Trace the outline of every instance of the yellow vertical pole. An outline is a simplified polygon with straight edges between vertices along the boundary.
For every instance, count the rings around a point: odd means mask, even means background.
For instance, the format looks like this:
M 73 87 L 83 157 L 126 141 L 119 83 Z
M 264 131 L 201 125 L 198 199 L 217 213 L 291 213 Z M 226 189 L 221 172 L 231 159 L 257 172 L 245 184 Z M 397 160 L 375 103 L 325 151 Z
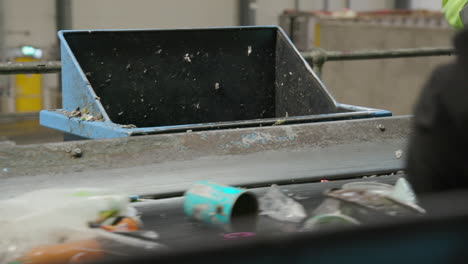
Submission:
M 19 74 L 14 76 L 15 102 L 15 108 L 16 112 L 39 112 L 42 108 L 42 91 L 41 74 Z M 38 61 L 37 59 L 26 57 L 15 58 L 15 62 L 23 62 Z
M 321 32 L 321 28 L 320 23 L 316 23 L 315 26 L 315 30 L 314 43 L 314 47 L 320 47 L 321 42 L 320 40 Z

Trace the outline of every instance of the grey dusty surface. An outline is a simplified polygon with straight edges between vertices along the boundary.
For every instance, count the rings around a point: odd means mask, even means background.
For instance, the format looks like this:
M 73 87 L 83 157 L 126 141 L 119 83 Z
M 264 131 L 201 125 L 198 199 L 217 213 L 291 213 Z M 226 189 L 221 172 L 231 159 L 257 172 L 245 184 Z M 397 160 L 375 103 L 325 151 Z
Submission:
M 400 145 L 394 142 L 386 142 L 378 143 L 365 142 L 358 145 L 354 144 L 348 144 L 321 149 L 289 151 L 270 151 L 245 155 L 209 156 L 197 158 L 186 161 L 167 161 L 162 163 L 137 167 L 123 168 L 80 172 L 81 167 L 76 167 L 77 172 L 65 173 L 49 173 L 27 176 L 10 176 L 6 173 L 1 177 L 0 198 L 7 198 L 16 194 L 42 188 L 87 186 L 94 187 L 110 188 L 134 194 L 150 194 L 182 191 L 198 180 L 210 180 L 226 184 L 243 184 L 259 182 L 273 183 L 286 180 L 293 181 L 331 179 L 342 174 L 347 174 L 359 172 L 365 175 L 371 175 L 383 168 L 389 171 L 396 171 L 402 168 L 401 161 L 395 158 L 393 151 L 388 151 L 388 144 L 397 150 Z
M 379 174 L 397 171 L 403 169 L 404 151 L 400 160 L 395 157 L 395 151 L 405 149 L 406 139 L 409 132 L 410 118 L 406 117 L 372 119 L 243 129 L 225 130 L 150 136 L 108 140 L 84 141 L 18 146 L 4 144 L 0 146 L 0 199 L 11 197 L 29 191 L 41 188 L 64 187 L 97 187 L 121 190 L 133 194 L 146 194 L 157 195 L 174 192 L 182 192 L 195 181 L 205 179 L 227 184 L 240 185 L 255 185 L 266 186 L 273 183 L 289 183 Z M 70 154 L 77 148 L 81 150 L 81 158 Z M 386 127 L 385 132 L 378 128 L 380 123 Z

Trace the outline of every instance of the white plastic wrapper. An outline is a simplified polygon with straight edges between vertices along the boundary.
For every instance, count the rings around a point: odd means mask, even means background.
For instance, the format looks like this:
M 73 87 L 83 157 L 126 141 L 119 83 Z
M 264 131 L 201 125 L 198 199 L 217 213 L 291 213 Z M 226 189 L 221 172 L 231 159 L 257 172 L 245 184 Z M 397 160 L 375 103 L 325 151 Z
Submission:
M 307 215 L 303 206 L 299 203 L 285 195 L 281 191 L 276 185 L 272 185 L 264 196 L 260 198 L 260 203 L 261 215 L 266 215 L 274 219 L 281 221 L 296 222 L 301 222 Z
M 389 195 L 393 198 L 405 203 L 413 204 L 417 204 L 417 198 L 409 182 L 404 178 L 400 178 L 396 183 L 393 192 Z
M 48 189 L 31 192 L 8 200 L 0 200 L 0 263 L 6 263 L 16 260 L 29 250 L 39 246 L 71 242 L 95 238 L 99 232 L 88 227 L 90 222 L 116 215 L 126 215 L 129 205 L 128 196 L 124 194 L 102 189 Z

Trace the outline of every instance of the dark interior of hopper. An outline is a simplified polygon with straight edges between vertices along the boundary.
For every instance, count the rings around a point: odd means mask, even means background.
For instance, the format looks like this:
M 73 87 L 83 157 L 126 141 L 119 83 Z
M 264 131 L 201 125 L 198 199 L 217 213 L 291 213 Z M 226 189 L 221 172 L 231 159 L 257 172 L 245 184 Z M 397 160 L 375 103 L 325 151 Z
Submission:
M 306 68 L 303 62 L 282 33 L 275 26 L 264 28 L 234 28 L 191 30 L 98 31 L 65 33 L 64 36 L 74 55 L 112 121 L 118 124 L 132 124 L 138 127 L 148 127 L 244 120 L 329 113 L 338 112 L 335 104 L 324 88 Z

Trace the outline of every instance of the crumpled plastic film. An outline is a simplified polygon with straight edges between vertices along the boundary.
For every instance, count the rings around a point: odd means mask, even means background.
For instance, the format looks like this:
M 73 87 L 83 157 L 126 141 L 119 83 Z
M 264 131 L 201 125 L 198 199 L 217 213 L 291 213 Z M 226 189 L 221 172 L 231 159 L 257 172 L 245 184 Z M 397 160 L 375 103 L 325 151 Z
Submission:
M 281 221 L 296 222 L 301 222 L 307 215 L 303 206 L 291 198 L 283 194 L 279 188 L 275 185 L 272 185 L 264 196 L 259 199 L 260 203 L 261 215 L 266 215 L 274 219 Z

